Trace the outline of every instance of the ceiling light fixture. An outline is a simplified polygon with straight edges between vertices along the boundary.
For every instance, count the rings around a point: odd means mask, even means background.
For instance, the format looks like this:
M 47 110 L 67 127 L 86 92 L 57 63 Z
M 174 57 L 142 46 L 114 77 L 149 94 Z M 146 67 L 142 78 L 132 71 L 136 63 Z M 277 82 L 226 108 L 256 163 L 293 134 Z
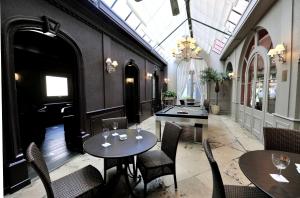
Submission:
M 183 59 L 187 60 L 193 58 L 199 58 L 199 54 L 201 51 L 202 50 L 198 45 L 195 38 L 190 37 L 188 36 L 184 36 L 184 37 L 178 40 L 177 43 L 177 48 L 174 48 L 172 51 L 173 58 L 174 57 L 178 59 Z

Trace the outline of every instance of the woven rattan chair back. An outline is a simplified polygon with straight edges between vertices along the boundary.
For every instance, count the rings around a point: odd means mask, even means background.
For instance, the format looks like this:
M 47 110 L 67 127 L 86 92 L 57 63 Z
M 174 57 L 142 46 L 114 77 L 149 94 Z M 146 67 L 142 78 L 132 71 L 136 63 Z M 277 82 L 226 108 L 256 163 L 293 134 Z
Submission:
M 169 157 L 175 162 L 176 156 L 177 147 L 179 139 L 180 136 L 182 132 L 182 128 L 176 124 L 174 123 L 166 122 L 165 125 L 162 139 L 161 150 L 165 152 L 168 156 Z
M 102 127 L 105 128 L 109 128 L 110 130 L 114 129 L 112 127 L 113 122 L 117 122 L 118 124 L 118 128 L 121 129 L 126 129 L 128 128 L 128 124 L 127 117 L 116 117 L 114 118 L 102 119 Z
M 300 154 L 300 131 L 296 130 L 280 128 L 274 128 L 264 127 L 263 131 L 264 135 L 264 146 L 265 150 L 277 150 L 281 151 L 297 153 Z
M 225 191 L 221 175 L 217 164 L 215 160 L 214 159 L 211 149 L 211 148 L 207 139 L 204 139 L 203 144 L 204 149 L 212 170 L 213 180 L 213 198 L 225 198 Z
M 51 187 L 51 179 L 49 173 L 49 171 L 47 167 L 43 157 L 42 154 L 38 148 L 35 143 L 32 142 L 27 149 L 26 156 L 28 161 L 34 169 L 38 174 L 42 181 L 45 187 L 47 195 L 48 198 L 53 198 L 54 196 L 53 191 Z

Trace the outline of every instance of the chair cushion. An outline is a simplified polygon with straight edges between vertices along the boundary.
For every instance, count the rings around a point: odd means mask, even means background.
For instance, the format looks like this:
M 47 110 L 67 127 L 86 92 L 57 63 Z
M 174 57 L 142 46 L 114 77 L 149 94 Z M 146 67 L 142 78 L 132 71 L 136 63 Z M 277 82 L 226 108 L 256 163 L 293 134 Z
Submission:
M 74 197 L 90 197 L 95 196 L 95 194 L 99 191 L 99 187 L 103 184 L 103 180 L 101 175 L 99 171 L 95 168 L 90 165 L 59 179 L 54 181 L 51 183 L 55 197 L 63 198 Z M 88 195 L 91 194 L 91 196 Z
M 138 156 L 138 162 L 143 166 L 147 168 L 152 168 L 165 165 L 172 164 L 174 163 L 163 151 L 159 150 L 154 150 L 152 151 L 148 151 Z
M 268 195 L 263 192 L 259 189 L 255 187 L 245 186 L 238 186 L 228 185 L 224 185 L 225 193 L 227 198 L 233 197 L 234 198 L 238 197 L 239 198 L 246 198 L 254 197 L 256 198 L 269 197 Z

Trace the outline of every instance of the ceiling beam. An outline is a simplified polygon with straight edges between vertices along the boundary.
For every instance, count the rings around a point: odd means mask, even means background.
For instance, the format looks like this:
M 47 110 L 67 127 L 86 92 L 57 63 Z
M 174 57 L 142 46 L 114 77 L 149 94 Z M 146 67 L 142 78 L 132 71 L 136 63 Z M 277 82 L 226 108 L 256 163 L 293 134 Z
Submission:
M 278 0 L 270 0 L 266 1 L 254 1 L 252 2 L 256 4 L 251 8 L 248 7 L 247 9 L 240 20 L 242 23 L 236 28 L 234 36 L 232 36 L 225 46 L 221 55 L 221 56 L 220 60 L 224 61 L 232 52 L 249 34 L 256 26 L 259 22 L 277 1 Z
M 190 34 L 190 38 L 191 36 L 193 39 L 193 34 L 192 21 L 190 7 L 190 0 L 185 0 L 186 8 L 187 17 L 189 30 Z
M 192 20 L 198 23 L 207 27 L 215 30 L 226 35 L 230 37 L 232 35 L 219 29 L 207 24 L 193 18 L 190 20 Z

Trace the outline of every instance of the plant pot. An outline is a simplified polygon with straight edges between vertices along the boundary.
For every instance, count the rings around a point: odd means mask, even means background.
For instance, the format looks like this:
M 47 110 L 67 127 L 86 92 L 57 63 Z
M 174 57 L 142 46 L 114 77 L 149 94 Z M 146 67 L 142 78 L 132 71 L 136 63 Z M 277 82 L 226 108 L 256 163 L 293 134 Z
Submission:
M 220 110 L 220 106 L 218 105 L 211 105 L 211 109 L 212 113 L 216 115 L 219 114 Z

